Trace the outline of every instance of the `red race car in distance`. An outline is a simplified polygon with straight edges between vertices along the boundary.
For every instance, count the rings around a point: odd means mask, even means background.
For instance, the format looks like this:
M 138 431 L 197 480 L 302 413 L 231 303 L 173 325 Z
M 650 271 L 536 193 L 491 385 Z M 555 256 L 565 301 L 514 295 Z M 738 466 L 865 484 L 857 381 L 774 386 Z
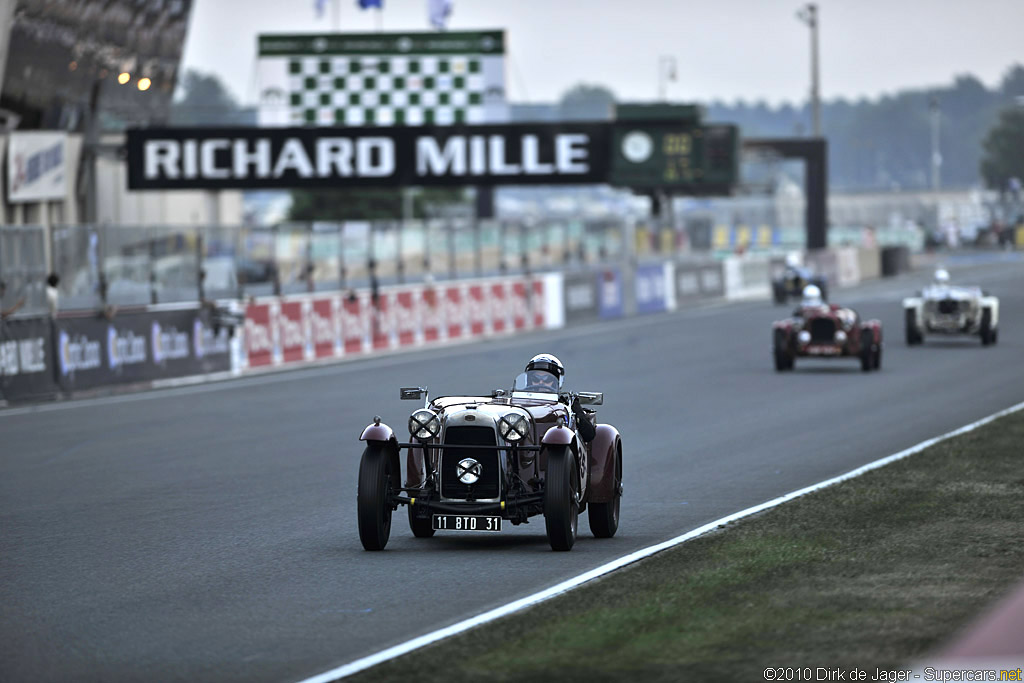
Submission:
M 862 371 L 878 370 L 881 364 L 882 338 L 881 322 L 875 319 L 863 321 L 854 310 L 822 301 L 819 294 L 805 291 L 804 300 L 791 318 L 774 322 L 772 327 L 774 363 L 777 371 L 793 370 L 797 357 L 820 358 L 835 358 L 852 357 L 860 359 Z M 818 289 L 812 286 L 806 290 Z

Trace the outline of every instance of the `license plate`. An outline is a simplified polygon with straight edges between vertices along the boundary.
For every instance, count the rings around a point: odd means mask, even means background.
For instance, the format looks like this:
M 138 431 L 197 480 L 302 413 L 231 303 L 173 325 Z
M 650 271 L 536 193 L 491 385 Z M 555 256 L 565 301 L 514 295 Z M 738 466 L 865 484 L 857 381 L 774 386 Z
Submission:
M 477 531 L 492 532 L 501 532 L 502 517 L 498 516 L 484 516 L 476 515 L 472 516 L 458 515 L 433 515 L 433 529 L 439 530 Z
M 831 346 L 811 346 L 807 348 L 807 353 L 810 355 L 818 355 L 827 356 L 838 355 L 842 352 L 838 348 Z

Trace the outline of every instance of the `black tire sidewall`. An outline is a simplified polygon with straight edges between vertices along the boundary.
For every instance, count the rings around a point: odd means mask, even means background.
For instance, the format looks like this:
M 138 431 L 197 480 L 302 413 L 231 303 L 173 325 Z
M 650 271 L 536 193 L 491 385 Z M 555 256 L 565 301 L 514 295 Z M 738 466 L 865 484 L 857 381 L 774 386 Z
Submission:
M 388 501 L 388 492 L 390 480 L 394 475 L 390 470 L 390 458 L 384 446 L 380 444 L 368 444 L 360 461 L 357 501 L 357 515 L 360 540 L 366 550 L 382 550 L 388 542 L 392 524 L 392 509 Z
M 596 538 L 610 538 L 614 536 L 618 529 L 620 517 L 621 499 L 622 465 L 620 447 L 616 447 L 615 454 L 616 461 L 614 470 L 615 472 L 614 491 L 612 500 L 606 503 L 589 503 L 587 507 L 588 518 L 592 533 Z
M 577 536 L 579 507 L 574 494 L 575 461 L 572 451 L 567 447 L 549 448 L 546 459 L 547 467 L 544 496 L 544 513 L 547 535 L 553 550 L 564 551 L 571 550 Z

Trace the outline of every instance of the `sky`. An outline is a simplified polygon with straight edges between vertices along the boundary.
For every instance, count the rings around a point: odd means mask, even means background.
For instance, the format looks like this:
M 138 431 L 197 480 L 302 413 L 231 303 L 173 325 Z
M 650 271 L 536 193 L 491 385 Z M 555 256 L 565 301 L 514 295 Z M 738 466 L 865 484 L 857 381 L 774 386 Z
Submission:
M 504 29 L 506 33 L 506 87 L 509 101 L 519 103 L 556 102 L 565 91 L 581 82 L 609 87 L 620 101 L 656 100 L 659 93 L 659 60 L 673 59 L 677 80 L 663 82 L 669 102 L 757 102 L 798 104 L 807 101 L 811 79 L 811 31 L 796 15 L 805 3 L 795 0 L 454 0 L 449 31 Z M 957 75 L 971 74 L 993 88 L 1013 64 L 1024 64 L 1024 0 L 818 0 L 821 98 L 872 99 L 904 89 L 949 86 Z M 358 9 L 356 0 L 326 0 L 323 17 L 317 17 L 315 0 L 194 0 L 191 24 L 183 56 L 183 67 L 218 74 L 240 103 L 256 103 L 256 43 L 259 33 L 357 32 L 428 30 L 427 0 L 383 0 L 384 11 Z

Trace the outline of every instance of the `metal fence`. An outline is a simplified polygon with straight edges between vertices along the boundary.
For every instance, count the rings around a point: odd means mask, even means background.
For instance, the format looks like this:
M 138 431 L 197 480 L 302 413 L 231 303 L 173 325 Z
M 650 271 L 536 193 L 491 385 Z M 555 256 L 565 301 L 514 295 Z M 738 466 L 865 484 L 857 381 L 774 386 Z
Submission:
M 472 276 L 527 272 L 605 262 L 622 258 L 633 242 L 634 226 L 620 221 L 475 221 L 468 219 L 438 219 L 422 221 L 330 222 L 283 224 L 271 227 L 157 227 L 82 225 L 60 226 L 52 229 L 53 267 L 60 276 L 61 310 L 78 310 L 214 299 L 333 290 L 427 279 L 442 280 Z
M 46 272 L 45 230 L 39 226 L 0 226 L 0 290 L 0 312 L 17 309 L 17 313 L 35 315 L 48 311 L 45 289 Z
M 481 220 L 449 218 L 418 221 L 367 221 L 296 223 L 267 227 L 233 226 L 228 227 L 71 225 L 53 227 L 51 237 L 52 270 L 60 277 L 60 310 L 80 310 L 332 290 L 425 280 L 522 273 L 617 263 L 635 263 L 653 259 L 723 256 L 738 250 L 769 252 L 801 247 L 802 234 L 785 229 L 686 221 L 676 227 L 643 221 L 607 219 Z M 0 279 L 7 280 L 4 308 L 25 297 L 21 313 L 46 312 L 45 281 L 47 273 L 44 230 L 36 226 L 0 226 Z M 865 231 L 851 231 L 843 240 L 858 241 Z

